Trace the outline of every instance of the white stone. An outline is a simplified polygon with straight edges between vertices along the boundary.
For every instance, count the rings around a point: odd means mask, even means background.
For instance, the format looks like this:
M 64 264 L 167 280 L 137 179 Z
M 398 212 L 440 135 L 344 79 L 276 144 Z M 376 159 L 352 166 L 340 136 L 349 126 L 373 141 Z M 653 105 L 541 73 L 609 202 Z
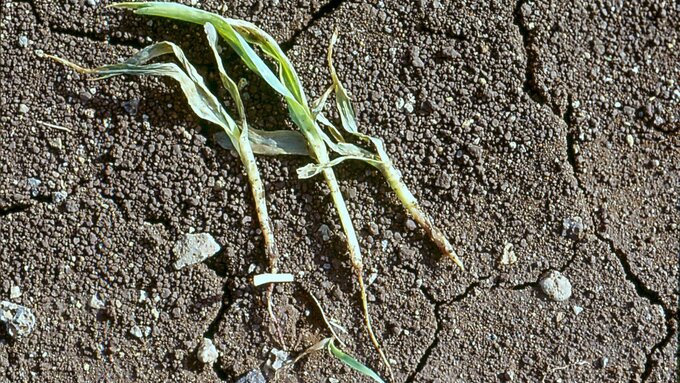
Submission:
M 89 306 L 93 309 L 99 310 L 100 309 L 104 308 L 105 304 L 105 302 L 98 298 L 97 294 L 93 294 L 89 302 Z
M 211 339 L 205 338 L 204 337 L 202 346 L 198 350 L 197 356 L 200 361 L 205 364 L 211 364 L 218 360 L 219 354 L 216 348 Z
M 19 298 L 22 294 L 22 293 L 19 286 L 12 286 L 10 289 L 10 299 L 15 299 Z
M 570 281 L 558 271 L 551 270 L 545 273 L 541 278 L 539 285 L 544 293 L 551 299 L 557 301 L 566 301 L 571 297 L 572 291 L 572 287 Z

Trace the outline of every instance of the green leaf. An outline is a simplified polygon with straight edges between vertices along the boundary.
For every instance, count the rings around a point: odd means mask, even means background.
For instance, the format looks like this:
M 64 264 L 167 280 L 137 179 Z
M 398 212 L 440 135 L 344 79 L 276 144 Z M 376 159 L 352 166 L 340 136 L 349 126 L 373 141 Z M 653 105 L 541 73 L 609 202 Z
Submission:
M 236 104 L 238 113 L 244 129 L 246 129 L 246 120 L 245 111 L 240 94 L 238 85 L 233 80 L 226 72 L 221 57 L 219 56 L 217 32 L 212 24 L 206 23 L 204 26 L 209 45 L 213 53 L 218 69 L 219 74 L 223 85 L 230 94 Z
M 338 359 L 343 363 L 351 368 L 368 377 L 379 383 L 385 383 L 379 375 L 369 368 L 351 356 L 347 354 L 335 346 L 333 339 L 328 342 L 328 349 L 332 356 Z
M 381 161 L 372 160 L 357 156 L 342 156 L 334 159 L 328 162 L 317 164 L 311 163 L 302 167 L 297 169 L 298 179 L 305 179 L 313 177 L 319 174 L 324 170 L 332 167 L 338 164 L 347 160 L 360 160 L 368 163 L 375 166 L 379 166 Z
M 83 68 L 67 60 L 47 55 L 51 58 L 80 72 L 98 75 L 99 79 L 122 75 L 151 76 L 164 76 L 172 78 L 178 82 L 191 108 L 199 117 L 222 127 L 228 135 L 234 135 L 238 128 L 235 122 L 229 115 L 214 95 L 209 91 L 202 78 L 178 46 L 170 42 L 159 42 L 143 49 L 129 59 L 119 64 L 107 65 L 92 69 Z M 174 63 L 164 63 L 144 64 L 150 60 L 169 53 L 173 53 L 184 68 L 184 70 Z
M 309 152 L 304 137 L 299 132 L 287 130 L 266 131 L 250 128 L 248 135 L 253 152 L 260 155 L 296 155 L 309 156 Z M 224 148 L 230 150 L 235 148 L 227 136 L 223 132 L 219 132 L 214 135 L 217 143 Z

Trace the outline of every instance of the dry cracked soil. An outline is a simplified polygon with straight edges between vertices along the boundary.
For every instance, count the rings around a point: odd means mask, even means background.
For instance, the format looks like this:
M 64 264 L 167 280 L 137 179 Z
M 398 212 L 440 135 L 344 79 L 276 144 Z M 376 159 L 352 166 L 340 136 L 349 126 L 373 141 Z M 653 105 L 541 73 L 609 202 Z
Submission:
M 296 66 L 311 98 L 319 95 L 330 82 L 323 58 L 334 27 L 342 33 L 335 55 L 338 70 L 355 101 L 361 128 L 380 137 L 413 191 L 450 238 L 467 266 L 465 273 L 455 268 L 411 221 L 376 171 L 361 163 L 343 164 L 336 169 L 365 253 L 370 305 L 377 332 L 393 362 L 395 382 L 632 382 L 665 383 L 678 381 L 678 259 L 680 255 L 680 5 L 671 1 L 403 1 L 238 0 L 197 2 L 197 7 L 254 22 L 275 36 Z M 0 299 L 30 307 L 37 319 L 31 335 L 16 339 L 0 330 L 0 382 L 202 382 L 233 381 L 267 361 L 271 347 L 281 347 L 272 336 L 261 289 L 252 288 L 250 277 L 268 268 L 247 182 L 239 159 L 214 141 L 215 127 L 194 118 L 175 82 L 152 78 L 118 78 L 93 82 L 40 56 L 43 51 L 91 66 L 116 62 L 154 41 L 171 40 L 182 46 L 213 88 L 223 95 L 201 28 L 107 8 L 104 0 L 2 0 L 0 8 Z M 283 256 L 281 270 L 296 273 L 299 285 L 279 285 L 274 292 L 287 349 L 294 355 L 328 335 L 303 287 L 314 292 L 330 315 L 348 328 L 348 350 L 384 374 L 362 326 L 356 284 L 327 188 L 319 179 L 297 180 L 295 170 L 305 158 L 258 158 Z M 248 80 L 244 95 L 251 123 L 266 128 L 291 128 L 281 103 L 231 55 L 228 70 Z M 362 382 L 367 380 L 322 352 L 309 356 L 277 378 L 286 382 Z M 223 249 L 207 262 L 177 271 L 173 267 L 172 244 L 188 232 L 210 232 Z M 542 273 L 557 269 L 572 282 L 572 295 L 567 301 L 551 301 L 538 286 Z M 195 354 L 204 337 L 212 339 L 221 355 L 213 365 L 200 364 Z M 565 221 L 582 219 L 582 231 L 564 230 Z M 502 264 L 503 253 L 514 252 L 515 264 Z

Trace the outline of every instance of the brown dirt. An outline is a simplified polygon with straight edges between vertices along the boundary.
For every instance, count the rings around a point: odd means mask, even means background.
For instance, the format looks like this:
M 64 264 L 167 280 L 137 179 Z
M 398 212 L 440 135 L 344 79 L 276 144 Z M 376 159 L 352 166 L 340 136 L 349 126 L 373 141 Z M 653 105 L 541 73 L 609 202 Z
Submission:
M 199 2 L 201 8 L 254 21 L 278 38 L 296 65 L 311 99 L 329 84 L 323 54 L 335 25 L 342 33 L 335 58 L 338 71 L 354 97 L 362 129 L 381 137 L 408 184 L 454 243 L 469 270 L 460 273 L 419 230 L 407 229 L 407 216 L 377 172 L 359 163 L 344 164 L 336 169 L 367 258 L 366 272 L 378 274 L 368 291 L 376 329 L 393 362 L 397 382 L 491 382 L 504 381 L 677 382 L 680 183 L 679 9 L 671 4 L 656 4 L 509 2 L 475 3 L 438 1 L 358 3 L 336 0 L 326 3 L 269 1 Z M 231 381 L 262 364 L 275 343 L 270 334 L 260 291 L 250 286 L 249 277 L 267 268 L 248 187 L 239 161 L 211 138 L 215 129 L 195 119 L 174 82 L 124 77 L 94 83 L 34 54 L 37 49 L 90 65 L 114 62 L 155 40 L 171 39 L 182 46 L 215 88 L 217 82 L 200 28 L 103 8 L 106 2 L 1 1 L 0 188 L 0 299 L 9 300 L 11 286 L 20 286 L 23 296 L 12 301 L 34 309 L 38 323 L 30 337 L 14 340 L 0 334 L 0 380 L 57 382 L 86 381 Z M 306 162 L 300 158 L 260 158 L 260 164 L 283 257 L 282 271 L 305 272 L 297 278 L 321 300 L 330 315 L 348 327 L 351 353 L 374 367 L 380 364 L 362 328 L 357 289 L 330 199 L 320 179 L 296 180 L 295 169 Z M 296 353 L 327 335 L 309 299 L 299 287 L 284 286 L 276 294 L 290 351 Z M 172 269 L 174 240 L 189 231 L 210 232 L 224 249 L 210 261 L 178 272 Z M 292 382 L 367 381 L 323 353 L 297 364 L 284 379 Z M 246 97 L 251 122 L 269 128 L 286 128 L 285 111 L 251 75 Z M 552 302 L 537 288 L 540 275 L 551 268 L 562 271 L 573 284 L 573 296 L 566 302 Z M 204 336 L 212 338 L 222 355 L 213 368 L 199 364 L 194 353 Z M 582 217 L 586 234 L 577 240 L 561 235 L 564 218 Z M 506 243 L 512 243 L 519 261 L 503 267 L 498 262 Z M 151 335 L 140 341 L 129 333 L 132 326 L 151 327 Z M 104 310 L 94 310 L 87 304 L 94 293 L 106 302 Z M 38 120 L 67 127 L 71 133 L 43 127 Z M 334 235 L 324 242 L 318 229 L 325 223 Z M 122 104 L 141 100 L 134 115 Z M 67 192 L 66 201 L 54 203 L 54 192 Z M 150 300 L 139 302 L 140 289 L 148 293 Z M 249 76 L 237 63 L 229 70 Z M 28 178 L 40 179 L 39 187 L 29 187 Z M 28 37 L 28 47 L 19 45 L 20 36 Z

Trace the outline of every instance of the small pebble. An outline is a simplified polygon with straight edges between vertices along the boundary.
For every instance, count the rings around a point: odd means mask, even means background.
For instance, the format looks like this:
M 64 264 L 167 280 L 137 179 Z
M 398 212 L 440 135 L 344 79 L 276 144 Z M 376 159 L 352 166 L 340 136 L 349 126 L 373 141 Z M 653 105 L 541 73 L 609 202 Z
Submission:
M 200 233 L 198 234 L 185 234 L 183 238 L 177 241 L 172 251 L 178 260 L 174 263 L 174 268 L 177 270 L 199 263 L 219 252 L 221 247 L 209 233 Z
M 412 231 L 416 230 L 417 226 L 415 222 L 413 220 L 409 219 L 406 222 L 406 228 L 411 231 Z
M 140 327 L 136 325 L 130 329 L 130 334 L 137 338 L 139 338 L 141 339 L 144 335 Z
M 64 191 L 56 191 L 58 192 L 54 192 L 52 196 L 52 202 L 55 204 L 59 204 L 66 200 L 68 196 L 68 193 Z
M 40 194 L 39 187 L 42 183 L 40 179 L 34 178 L 27 178 L 27 183 L 30 189 L 30 193 L 32 197 L 36 197 Z
M 22 293 L 19 286 L 12 286 L 10 289 L 10 299 L 15 299 L 19 298 L 22 294 Z
M 99 299 L 97 295 L 98 294 L 93 294 L 89 302 L 89 306 L 93 309 L 98 310 L 104 308 L 105 304 L 105 302 Z
M 635 141 L 633 136 L 629 134 L 627 135 L 626 136 L 626 141 L 628 145 L 632 148 L 634 145 Z
M 0 301 L 0 322 L 5 322 L 7 333 L 10 337 L 17 338 L 29 335 L 34 329 L 36 322 L 35 316 L 29 308 L 7 301 Z
M 205 364 L 211 364 L 215 362 L 218 358 L 219 354 L 216 348 L 211 339 L 203 338 L 203 343 L 199 349 L 197 354 L 198 360 Z
M 284 350 L 280 350 L 276 348 L 273 348 L 270 350 L 270 354 L 269 358 L 265 364 L 266 367 L 274 371 L 280 370 L 289 359 L 289 353 Z
M 516 263 L 518 259 L 514 251 L 514 247 L 513 243 L 505 242 L 500 262 L 501 265 L 509 265 L 514 264 Z
M 19 107 L 19 113 L 24 114 L 28 113 L 30 109 L 29 108 L 28 106 L 24 104 L 20 104 Z
M 322 237 L 323 241 L 328 241 L 330 238 L 330 233 L 331 235 L 330 229 L 327 225 L 323 224 L 319 227 L 319 230 L 318 230 Z
M 600 367 L 604 369 L 605 368 L 608 366 L 609 358 L 605 356 L 606 357 L 602 357 L 599 362 Z
M 87 372 L 90 370 L 90 365 L 88 363 L 84 363 L 83 365 L 83 369 L 86 373 Z
M 514 377 L 515 375 L 513 371 L 507 371 L 503 373 L 500 375 L 502 381 L 506 382 L 510 382 L 514 381 Z
M 376 223 L 372 222 L 369 225 L 369 230 L 372 235 L 378 235 L 379 233 L 379 227 Z
M 133 115 L 133 116 L 137 114 L 140 101 L 139 99 L 131 99 L 133 100 L 126 101 L 121 103 L 122 106 L 128 114 Z
M 579 315 L 584 309 L 582 307 L 578 306 L 573 306 L 573 311 L 575 315 Z
M 551 270 L 545 273 L 541 278 L 539 285 L 543 292 L 551 299 L 555 301 L 566 301 L 571 297 L 572 291 L 572 287 L 570 281 L 558 271 Z
M 255 369 L 250 371 L 237 380 L 236 383 L 266 383 L 265 377 L 263 375 L 259 369 Z
M 23 48 L 27 48 L 29 44 L 29 40 L 25 35 L 24 37 L 23 35 L 19 37 L 18 42 L 20 47 Z
M 563 220 L 563 229 L 561 235 L 568 238 L 576 240 L 582 238 L 584 230 L 584 226 L 581 217 L 568 217 Z

